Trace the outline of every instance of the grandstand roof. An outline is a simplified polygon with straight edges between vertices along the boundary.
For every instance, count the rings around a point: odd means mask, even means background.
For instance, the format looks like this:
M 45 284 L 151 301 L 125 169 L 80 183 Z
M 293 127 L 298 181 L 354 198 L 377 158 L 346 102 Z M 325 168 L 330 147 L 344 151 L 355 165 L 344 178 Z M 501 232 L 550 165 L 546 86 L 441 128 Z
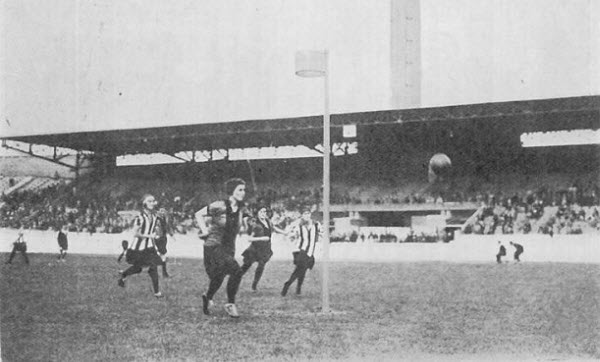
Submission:
M 23 136 L 4 138 L 8 140 L 103 153 L 111 155 L 119 155 L 143 153 L 162 153 L 173 154 L 180 151 L 222 149 L 275 146 L 305 145 L 313 148 L 322 141 L 322 116 L 316 116 L 294 118 L 259 120 L 133 129 Z M 407 123 L 442 122 L 458 122 L 462 120 L 481 121 L 496 120 L 517 128 L 519 132 L 591 128 L 600 128 L 600 95 L 579 97 L 505 102 L 412 109 L 338 114 L 331 116 L 332 132 L 332 142 L 339 142 L 343 140 L 342 125 L 357 124 L 359 136 L 362 130 L 384 124 L 400 126 Z

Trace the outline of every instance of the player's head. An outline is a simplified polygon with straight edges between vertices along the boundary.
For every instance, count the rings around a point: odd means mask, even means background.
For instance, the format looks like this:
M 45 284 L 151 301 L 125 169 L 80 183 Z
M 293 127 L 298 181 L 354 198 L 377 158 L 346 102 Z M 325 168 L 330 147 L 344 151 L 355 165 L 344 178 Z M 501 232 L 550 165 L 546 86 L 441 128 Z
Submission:
M 240 202 L 244 200 L 246 191 L 246 184 L 244 180 L 240 178 L 233 178 L 225 181 L 225 190 L 228 197 L 233 197 L 235 200 Z
M 142 198 L 141 200 L 143 208 L 145 209 L 152 210 L 156 207 L 157 203 L 157 202 L 153 195 L 149 194 L 145 194 Z
M 260 204 L 256 207 L 255 212 L 255 217 L 259 219 L 266 219 L 268 216 L 268 206 L 265 204 Z
M 310 222 L 312 219 L 312 209 L 309 207 L 303 207 L 301 210 L 301 220 L 305 222 Z

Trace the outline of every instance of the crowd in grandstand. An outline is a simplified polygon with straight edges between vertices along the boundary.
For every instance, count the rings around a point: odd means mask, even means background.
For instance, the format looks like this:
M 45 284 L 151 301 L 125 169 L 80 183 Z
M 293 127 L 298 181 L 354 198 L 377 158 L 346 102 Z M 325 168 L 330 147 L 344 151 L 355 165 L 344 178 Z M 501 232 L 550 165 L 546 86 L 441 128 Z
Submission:
M 128 228 L 135 210 L 139 210 L 141 193 L 148 192 L 155 194 L 160 208 L 164 208 L 169 216 L 170 227 L 176 232 L 185 233 L 195 228 L 193 213 L 218 194 L 218 190 L 205 185 L 199 187 L 193 183 L 176 183 L 163 181 L 117 178 L 100 181 L 95 178 L 88 178 L 77 182 L 69 183 L 62 181 L 44 189 L 25 189 L 2 196 L 0 211 L 0 227 L 57 230 L 66 225 L 70 231 L 96 233 L 119 233 Z M 442 204 L 446 202 L 474 202 L 482 206 L 466 224 L 464 232 L 477 234 L 522 233 L 570 234 L 585 232 L 590 229 L 600 230 L 598 187 L 597 182 L 589 181 L 585 183 L 573 183 L 566 187 L 543 187 L 522 193 L 512 190 L 491 192 L 463 182 L 462 188 L 455 184 L 443 189 L 431 189 L 419 184 L 394 188 L 393 185 L 381 186 L 346 186 L 336 183 L 332 189 L 331 200 L 332 204 Z M 321 202 L 322 189 L 316 184 L 307 182 L 301 185 L 278 183 L 258 186 L 251 201 L 271 204 L 275 214 L 276 223 L 285 226 L 299 216 L 292 212 L 306 205 L 317 205 Z M 379 236 L 370 239 L 385 243 L 393 238 Z M 369 236 L 355 235 L 344 240 L 360 240 Z

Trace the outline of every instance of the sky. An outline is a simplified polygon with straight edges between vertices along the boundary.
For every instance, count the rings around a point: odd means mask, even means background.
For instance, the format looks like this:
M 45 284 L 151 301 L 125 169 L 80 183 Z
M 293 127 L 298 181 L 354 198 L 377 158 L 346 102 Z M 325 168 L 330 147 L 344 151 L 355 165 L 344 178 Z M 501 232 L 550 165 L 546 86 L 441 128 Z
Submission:
M 294 75 L 294 53 L 301 49 L 328 49 L 330 53 L 331 111 L 335 113 L 390 109 L 390 0 L 260 0 L 238 1 L 149 0 L 91 1 L 39 0 L 3 0 L 0 6 L 0 136 L 10 136 L 277 118 L 322 114 L 323 100 L 322 85 L 319 79 L 303 79 Z M 600 0 L 421 0 L 421 106 L 435 106 L 600 94 Z

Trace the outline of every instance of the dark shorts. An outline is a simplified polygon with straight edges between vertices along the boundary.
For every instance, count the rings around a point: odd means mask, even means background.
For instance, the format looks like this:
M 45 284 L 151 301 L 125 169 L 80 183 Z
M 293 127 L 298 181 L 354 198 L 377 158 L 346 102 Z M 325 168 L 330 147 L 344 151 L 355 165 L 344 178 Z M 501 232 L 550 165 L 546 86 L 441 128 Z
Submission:
M 221 246 L 217 245 L 215 246 L 204 246 L 204 263 L 206 272 L 210 279 L 213 279 L 225 275 L 232 275 L 240 272 L 240 267 L 234 257 L 234 253 L 230 250 L 224 248 Z
M 160 237 L 162 238 L 156 239 L 155 243 L 158 251 L 161 255 L 165 255 L 167 252 L 167 247 L 166 249 L 167 243 L 167 239 L 165 236 L 164 238 Z
M 255 262 L 259 262 L 265 263 L 269 261 L 273 254 L 272 249 L 268 246 L 262 246 L 251 244 L 242 254 L 245 264 L 251 264 Z
M 64 250 L 68 250 L 68 242 L 64 241 L 62 242 L 57 243 L 59 244 L 60 249 Z
M 308 256 L 307 252 L 301 251 L 296 251 L 294 252 L 293 253 L 293 261 L 294 265 L 301 267 L 308 268 L 306 269 L 310 269 L 314 268 L 315 260 L 314 256 Z
M 162 260 L 154 248 L 150 248 L 143 250 L 128 250 L 126 254 L 126 259 L 127 263 L 138 266 L 143 267 L 147 267 L 156 266 L 162 264 Z

